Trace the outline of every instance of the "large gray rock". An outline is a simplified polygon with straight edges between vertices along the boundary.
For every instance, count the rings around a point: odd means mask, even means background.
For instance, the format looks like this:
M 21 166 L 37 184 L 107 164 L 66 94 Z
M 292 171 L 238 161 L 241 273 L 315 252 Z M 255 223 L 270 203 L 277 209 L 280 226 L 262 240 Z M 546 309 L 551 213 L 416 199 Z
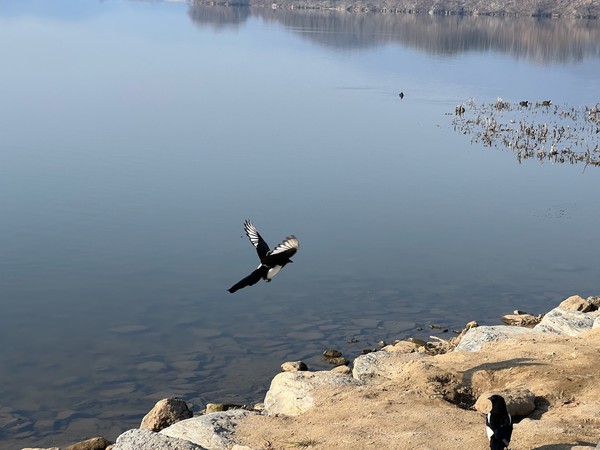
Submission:
M 203 447 L 184 440 L 170 437 L 149 430 L 139 429 L 133 429 L 121 434 L 117 439 L 113 450 L 207 450 Z
M 378 351 L 359 356 L 353 361 L 353 377 L 362 382 L 375 382 L 393 378 L 393 376 L 397 371 L 397 365 L 401 363 L 423 358 L 427 356 L 422 353 L 407 353 L 387 351 Z
M 193 414 L 184 400 L 177 398 L 167 398 L 158 401 L 152 409 L 152 410 L 148 412 L 141 422 L 140 428 L 155 431 L 159 431 L 179 421 L 193 417 Z
M 598 312 L 585 313 L 577 311 L 569 310 L 558 307 L 547 313 L 539 324 L 534 327 L 534 331 L 562 335 L 575 336 L 583 332 L 591 330 L 595 320 L 598 316 Z
M 342 373 L 327 371 L 310 372 L 302 371 L 296 372 L 284 372 L 279 374 L 274 377 L 271 383 L 270 388 L 266 395 L 264 403 L 267 414 L 282 414 L 290 416 L 297 416 L 314 407 L 314 394 L 316 389 L 323 386 L 337 386 L 341 387 L 361 384 L 358 381 Z
M 526 416 L 535 410 L 535 396 L 532 392 L 525 388 L 504 388 L 506 389 L 487 391 L 480 395 L 474 406 L 476 410 L 487 414 L 491 409 L 491 403 L 488 398 L 495 394 L 500 395 L 505 399 L 508 411 L 513 417 L 518 416 Z
M 178 422 L 165 429 L 159 433 L 163 435 L 186 440 L 209 450 L 226 450 L 234 444 L 231 440 L 232 435 L 237 423 L 249 414 L 256 414 L 250 411 L 239 409 L 235 409 L 226 411 L 213 413 L 200 416 Z
M 537 333 L 534 329 L 501 325 L 499 326 L 480 326 L 475 328 L 471 328 L 462 338 L 455 351 L 468 351 L 472 352 L 481 350 L 484 345 L 489 342 L 493 342 L 512 338 L 516 338 Z

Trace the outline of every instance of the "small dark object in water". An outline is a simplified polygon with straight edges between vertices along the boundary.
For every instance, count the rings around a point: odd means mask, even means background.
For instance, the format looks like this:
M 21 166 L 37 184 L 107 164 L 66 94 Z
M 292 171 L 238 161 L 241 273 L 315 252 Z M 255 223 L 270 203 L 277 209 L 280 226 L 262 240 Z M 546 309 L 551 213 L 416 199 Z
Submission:
M 519 105 L 523 107 L 527 107 L 529 106 L 529 102 L 527 101 L 521 101 L 520 100 Z
M 546 100 L 542 101 L 542 106 L 551 106 L 552 102 L 551 100 Z
M 455 114 L 459 116 L 460 116 L 465 113 L 465 109 L 464 105 L 460 104 L 462 105 L 457 105 L 455 109 Z
M 399 94 L 400 99 L 403 99 L 404 98 L 404 94 L 405 93 L 401 92 Z

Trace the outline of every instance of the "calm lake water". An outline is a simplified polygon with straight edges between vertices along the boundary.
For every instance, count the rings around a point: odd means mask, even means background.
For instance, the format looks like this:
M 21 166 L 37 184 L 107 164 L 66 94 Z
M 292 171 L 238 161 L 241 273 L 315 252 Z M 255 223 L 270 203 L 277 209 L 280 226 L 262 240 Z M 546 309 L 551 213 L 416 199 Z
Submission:
M 163 2 L 0 0 L 0 211 L 0 360 L 0 448 L 64 445 L 99 434 L 113 440 L 124 430 L 137 426 L 143 415 L 161 398 L 179 395 L 200 411 L 206 402 L 258 402 L 284 360 L 304 360 L 313 369 L 328 368 L 320 356 L 324 348 L 337 347 L 350 359 L 382 340 L 431 335 L 430 322 L 456 330 L 471 320 L 491 325 L 513 309 L 544 313 L 570 294 L 599 295 L 600 168 L 579 165 L 518 163 L 511 151 L 475 144 L 451 127 L 455 106 L 472 98 L 482 102 L 552 99 L 554 103 L 580 108 L 600 102 L 600 26 L 597 22 L 357 14 L 208 7 Z M 300 251 L 270 285 L 263 282 L 231 295 L 225 290 L 256 267 L 257 255 L 242 232 L 243 219 L 250 218 L 272 247 L 290 233 L 300 238 Z

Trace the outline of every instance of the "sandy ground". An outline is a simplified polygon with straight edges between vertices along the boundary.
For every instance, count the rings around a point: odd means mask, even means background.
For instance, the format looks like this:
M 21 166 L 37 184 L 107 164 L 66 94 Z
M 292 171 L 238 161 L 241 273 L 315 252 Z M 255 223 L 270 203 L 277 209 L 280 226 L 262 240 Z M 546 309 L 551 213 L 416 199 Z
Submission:
M 454 352 L 396 365 L 390 378 L 380 383 L 346 388 L 321 388 L 315 408 L 298 417 L 268 416 L 252 416 L 240 424 L 236 431 L 236 441 L 256 449 L 273 450 L 298 448 L 315 449 L 489 449 L 485 433 L 484 414 L 473 409 L 463 409 L 443 399 L 457 386 L 477 397 L 487 390 L 511 387 L 524 387 L 536 394 L 536 411 L 514 425 L 511 450 L 530 449 L 548 450 L 569 449 L 574 446 L 595 447 L 600 439 L 600 329 L 576 337 L 540 336 L 489 344 L 478 353 Z

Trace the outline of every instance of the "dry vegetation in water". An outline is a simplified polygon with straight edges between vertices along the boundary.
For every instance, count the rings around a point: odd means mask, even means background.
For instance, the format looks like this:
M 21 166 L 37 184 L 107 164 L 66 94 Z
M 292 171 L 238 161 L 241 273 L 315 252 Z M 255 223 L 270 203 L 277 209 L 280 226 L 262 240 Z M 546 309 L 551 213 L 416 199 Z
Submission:
M 477 105 L 473 99 L 456 107 L 453 123 L 455 131 L 473 136 L 471 142 L 480 143 L 487 147 L 501 147 L 512 151 L 519 163 L 529 159 L 536 159 L 541 162 L 562 163 L 583 163 L 587 166 L 600 166 L 600 103 L 590 107 L 579 108 L 555 105 L 549 99 L 536 103 L 524 100 L 514 104 L 498 98 L 494 103 Z

